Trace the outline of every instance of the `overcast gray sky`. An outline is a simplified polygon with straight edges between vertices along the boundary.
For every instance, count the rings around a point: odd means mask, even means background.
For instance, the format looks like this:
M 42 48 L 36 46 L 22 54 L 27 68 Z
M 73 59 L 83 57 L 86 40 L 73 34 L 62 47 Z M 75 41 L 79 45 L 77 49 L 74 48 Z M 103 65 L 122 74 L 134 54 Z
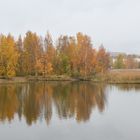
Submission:
M 97 46 L 102 43 L 104 44 L 105 48 L 110 51 L 117 51 L 122 52 L 135 53 L 140 54 L 140 0 L 0 0 L 0 33 L 8 34 L 9 32 L 16 36 L 20 34 L 24 35 L 24 33 L 28 30 L 34 31 L 41 35 L 45 35 L 45 33 L 49 30 L 54 38 L 58 37 L 58 35 L 63 34 L 74 35 L 78 32 L 82 32 L 88 34 L 92 39 L 94 46 Z

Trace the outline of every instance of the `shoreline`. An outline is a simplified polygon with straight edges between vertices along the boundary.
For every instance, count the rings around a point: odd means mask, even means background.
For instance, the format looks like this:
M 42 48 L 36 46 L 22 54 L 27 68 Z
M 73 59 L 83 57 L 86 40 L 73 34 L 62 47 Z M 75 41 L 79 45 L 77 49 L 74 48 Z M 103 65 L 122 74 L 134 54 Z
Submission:
M 7 79 L 3 79 L 5 78 L 0 77 L 0 84 L 17 83 L 37 82 L 49 81 L 90 81 L 94 83 L 100 83 L 117 84 L 140 84 L 140 69 L 135 69 L 137 70 L 131 69 L 133 70 L 124 69 L 120 69 L 122 70 L 111 70 L 109 71 L 105 74 L 99 74 L 92 76 L 86 76 L 88 77 L 81 76 L 73 77 L 65 75 L 49 75 L 44 77 L 42 76 L 20 76 L 14 77 Z
M 140 84 L 140 80 L 130 80 L 132 79 L 126 80 L 121 80 L 115 79 L 117 80 L 107 79 L 109 78 L 105 79 L 102 79 L 102 77 L 97 78 L 99 79 L 94 78 L 96 79 L 89 78 L 91 79 L 80 78 L 82 77 L 78 78 L 66 77 L 57 76 L 59 77 L 51 77 L 47 78 L 41 77 L 14 77 L 10 79 L 0 79 L 0 85 L 3 84 L 19 84 L 23 83 L 36 82 L 50 82 L 48 81 L 54 82 L 52 81 L 56 82 L 58 81 L 63 82 L 67 81 L 71 82 L 76 81 L 89 81 L 95 83 L 99 83 L 114 84 Z
M 21 83 L 36 82 L 42 82 L 55 81 L 53 82 L 58 81 L 62 81 L 60 82 L 67 81 L 71 81 L 69 82 L 76 81 L 91 81 L 90 79 L 86 79 L 82 78 L 78 77 L 80 78 L 76 78 L 65 76 L 55 76 L 43 77 L 39 76 L 41 77 L 30 76 L 32 77 L 26 77 L 22 76 L 24 77 L 15 77 L 7 79 L 1 79 L 0 77 L 0 84 L 8 84 L 17 83 Z

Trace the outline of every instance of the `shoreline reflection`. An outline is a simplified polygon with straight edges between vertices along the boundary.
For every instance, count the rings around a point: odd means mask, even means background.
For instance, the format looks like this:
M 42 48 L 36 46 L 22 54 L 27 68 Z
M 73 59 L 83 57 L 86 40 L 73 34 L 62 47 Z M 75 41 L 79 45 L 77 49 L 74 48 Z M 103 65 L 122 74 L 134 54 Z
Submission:
M 0 122 L 3 122 L 7 120 L 10 122 L 14 119 L 15 114 L 18 114 L 18 117 L 20 121 L 22 117 L 24 117 L 28 125 L 32 125 L 34 123 L 40 118 L 41 118 L 45 119 L 47 124 L 49 124 L 53 115 L 53 106 L 55 109 L 60 120 L 61 119 L 73 118 L 78 122 L 83 122 L 88 121 L 93 110 L 97 107 L 100 112 L 103 112 L 105 108 L 106 99 L 105 90 L 106 86 L 102 84 L 94 84 L 90 82 L 38 82 L 36 83 L 21 84 L 15 85 L 0 85 Z

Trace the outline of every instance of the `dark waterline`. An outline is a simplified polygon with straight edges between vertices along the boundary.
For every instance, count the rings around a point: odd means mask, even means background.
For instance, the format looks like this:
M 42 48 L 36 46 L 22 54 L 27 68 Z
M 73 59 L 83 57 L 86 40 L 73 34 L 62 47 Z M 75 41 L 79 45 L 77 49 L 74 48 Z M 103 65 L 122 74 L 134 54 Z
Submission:
M 94 84 L 90 82 L 39 82 L 38 83 L 16 84 L 6 84 L 0 85 L 0 139 L 5 140 L 27 140 L 25 139 L 34 140 L 47 140 L 45 139 L 54 140 L 85 140 L 89 140 L 93 139 L 100 140 L 133 140 L 131 139 L 140 140 L 140 134 L 139 132 L 140 128 L 140 113 L 139 109 L 140 105 L 140 85 L 128 84 L 111 85 L 99 84 Z

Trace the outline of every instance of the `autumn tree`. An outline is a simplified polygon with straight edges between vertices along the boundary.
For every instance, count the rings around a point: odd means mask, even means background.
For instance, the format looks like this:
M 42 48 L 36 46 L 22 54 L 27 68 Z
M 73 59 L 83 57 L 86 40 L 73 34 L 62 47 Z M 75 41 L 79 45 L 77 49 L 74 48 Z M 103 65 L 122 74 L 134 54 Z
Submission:
M 104 47 L 102 46 L 104 45 L 101 45 L 97 53 L 96 60 L 96 72 L 99 73 L 105 73 L 108 69 L 110 64 L 110 60 L 109 53 L 107 53 Z
M 56 51 L 57 53 L 57 63 L 55 64 L 57 71 L 58 74 L 69 74 L 70 70 L 70 60 L 68 54 L 69 39 L 68 36 L 60 36 L 57 41 Z
M 17 67 L 16 72 L 17 75 L 24 75 L 25 74 L 24 63 L 25 58 L 24 55 L 23 45 L 23 41 L 21 36 L 20 35 L 16 43 L 16 46 L 19 56 L 17 63 Z
M 16 45 L 14 38 L 14 37 L 9 34 L 8 36 L 2 35 L 0 37 L 0 74 L 4 76 L 9 77 L 14 76 L 16 73 L 16 68 L 18 60 L 19 55 L 17 50 Z
M 81 34 L 83 33 L 78 33 L 77 36 L 77 44 L 76 51 L 77 55 L 76 55 L 77 57 L 75 61 L 77 61 L 77 71 L 78 71 L 80 75 L 84 75 L 85 76 L 91 73 L 91 67 L 93 63 L 94 55 L 94 49 L 93 51 L 91 40 L 89 36 L 85 35 Z
M 114 68 L 116 69 L 120 69 L 125 68 L 124 57 L 123 55 L 119 54 L 116 59 L 114 63 Z
M 125 63 L 125 67 L 128 69 L 134 69 L 138 68 L 138 63 L 133 56 L 129 55 L 126 57 Z
M 77 65 L 76 60 L 77 56 L 76 52 L 77 54 L 76 49 L 76 45 L 77 45 L 75 37 L 70 36 L 69 39 L 69 45 L 68 43 L 66 54 L 68 58 L 67 58 L 69 61 L 69 67 L 68 68 L 71 75 L 75 75 L 77 71 Z
M 44 68 L 44 73 L 51 74 L 54 72 L 54 63 L 56 55 L 56 53 L 53 43 L 52 38 L 49 32 L 48 32 L 45 38 L 44 43 L 44 62 L 43 60 L 44 64 L 43 62 L 44 66 L 43 65 Z
M 42 46 L 40 41 L 40 37 L 36 35 L 38 34 L 34 33 L 33 33 L 29 31 L 26 34 L 26 35 L 23 42 L 24 46 L 25 63 L 26 74 L 37 75 L 39 71 L 39 69 L 43 66 L 39 66 L 41 65 L 40 59 L 41 59 L 42 50 Z

